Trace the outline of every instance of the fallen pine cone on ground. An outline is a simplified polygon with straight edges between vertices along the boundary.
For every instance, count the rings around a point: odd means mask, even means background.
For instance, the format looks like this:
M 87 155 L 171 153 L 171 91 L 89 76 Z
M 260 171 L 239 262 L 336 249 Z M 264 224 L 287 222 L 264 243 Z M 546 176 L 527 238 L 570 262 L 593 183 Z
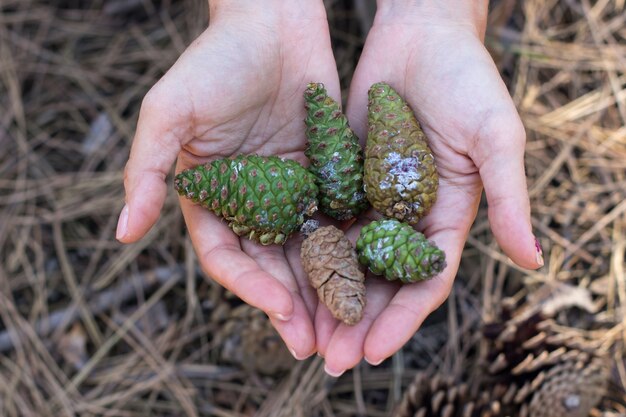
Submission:
M 500 417 L 497 411 L 489 408 L 489 400 L 485 394 L 479 398 L 472 398 L 469 384 L 464 382 L 458 382 L 453 379 L 433 370 L 419 372 L 405 391 L 402 400 L 391 416 L 396 417 Z
M 325 226 L 311 232 L 302 244 L 301 253 L 302 264 L 311 284 L 317 291 L 318 296 L 321 302 L 326 305 L 334 317 L 348 325 L 353 325 L 359 322 L 362 318 L 365 305 L 365 294 L 364 275 L 360 270 L 355 250 L 342 231 L 333 226 Z
M 547 314 L 539 308 L 524 306 L 517 308 L 513 299 L 505 299 L 501 305 L 500 317 L 486 323 L 483 330 L 487 350 L 484 364 L 488 383 L 495 391 L 502 390 L 503 394 L 493 398 L 501 404 L 502 409 L 517 413 L 521 417 L 587 417 L 592 409 L 597 406 L 605 394 L 609 378 L 608 360 L 599 348 L 598 343 L 584 337 L 575 330 L 559 325 Z
M 228 363 L 239 366 L 249 372 L 253 372 L 265 375 L 276 375 L 291 369 L 295 361 L 277 332 L 272 325 L 268 317 L 262 311 L 245 304 L 232 307 L 226 302 L 222 302 L 219 309 L 215 311 L 212 318 L 214 322 L 219 323 L 220 329 L 216 334 L 213 343 L 219 353 L 219 360 Z M 227 293 L 227 297 L 234 298 L 233 293 Z
M 581 329 L 557 323 L 553 317 L 544 311 L 545 305 L 524 304 L 518 308 L 515 298 L 503 299 L 500 309 L 482 327 L 479 352 L 481 361 L 457 375 L 449 375 L 433 369 L 420 372 L 405 391 L 403 399 L 392 416 L 400 417 L 613 417 L 613 412 L 620 409 L 618 402 L 607 401 L 607 389 L 610 376 L 609 359 L 601 346 L 603 342 L 587 337 Z

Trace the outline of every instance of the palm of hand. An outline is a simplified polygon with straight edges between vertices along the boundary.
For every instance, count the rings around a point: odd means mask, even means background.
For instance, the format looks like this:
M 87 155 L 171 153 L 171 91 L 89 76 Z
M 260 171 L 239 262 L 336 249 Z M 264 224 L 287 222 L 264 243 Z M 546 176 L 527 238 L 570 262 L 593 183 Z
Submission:
M 215 85 L 211 91 L 189 88 L 189 97 L 201 105 L 193 105 L 195 115 L 210 115 L 209 119 L 196 118 L 192 140 L 184 146 L 178 162 L 178 169 L 194 165 L 209 157 L 243 154 L 277 155 L 305 162 L 304 110 L 301 103 L 304 88 L 308 82 L 322 80 L 337 96 L 339 88 L 335 66 L 330 47 L 319 43 L 320 36 L 310 35 L 314 28 L 306 28 L 301 23 L 287 44 L 276 38 L 261 46 L 252 39 L 240 39 L 240 47 L 216 52 L 222 66 L 216 76 L 223 80 L 222 74 L 231 74 L 233 85 Z M 284 247 L 274 245 L 262 247 L 243 238 L 238 240 L 219 220 L 200 209 L 183 201 L 183 211 L 197 252 L 206 271 L 249 303 L 271 313 L 275 312 L 273 323 L 291 350 L 301 357 L 310 354 L 315 348 L 315 338 L 311 317 L 317 303 L 314 295 L 301 269 L 299 258 L 300 240 L 291 238 Z M 292 313 L 289 320 L 275 319 L 280 315 L 287 316 L 290 309 Z M 219 47 L 220 41 L 215 39 L 210 41 Z M 190 63 L 184 63 L 184 68 L 194 68 Z M 238 272 L 232 273 L 233 264 L 237 265 Z M 292 37 L 299 32 L 303 35 L 300 39 Z M 206 230 L 211 230 L 213 237 L 206 236 Z M 213 97 L 209 100 L 202 100 L 209 94 Z M 227 265 L 217 259 L 228 259 Z M 218 36 L 227 36 L 222 31 Z M 204 57 L 199 60 L 206 64 Z M 225 44 L 231 43 L 232 37 Z
M 352 367 L 364 356 L 370 363 L 376 363 L 396 352 L 415 332 L 429 313 L 439 306 L 449 294 L 458 266 L 464 243 L 477 211 L 483 184 L 487 187 L 491 226 L 502 246 L 512 258 L 527 267 L 533 267 L 532 236 L 527 220 L 528 216 L 523 174 L 523 155 L 524 132 L 514 107 L 494 65 L 478 36 L 468 31 L 449 30 L 444 27 L 432 27 L 426 36 L 415 37 L 413 27 L 401 28 L 396 24 L 392 27 L 383 25 L 374 26 L 370 32 L 351 85 L 348 113 L 352 126 L 363 140 L 367 136 L 367 91 L 374 82 L 386 81 L 409 101 L 430 141 L 440 176 L 438 199 L 430 214 L 420 222 L 417 228 L 446 252 L 448 266 L 444 272 L 432 280 L 403 287 L 380 279 L 368 279 L 366 318 L 355 327 L 332 324 L 328 317 L 318 315 L 316 322 L 319 349 L 327 359 L 327 368 L 333 373 Z M 511 190 L 505 190 L 497 183 L 508 170 L 522 174 L 512 179 Z M 377 215 L 370 211 L 370 219 L 362 218 L 348 233 L 354 241 L 360 228 Z M 503 239 L 508 231 L 529 242 Z M 509 166 L 503 166 L 493 156 L 500 155 Z M 513 201 L 508 193 L 517 191 L 524 189 Z
M 178 161 L 183 166 L 188 166 L 209 158 L 224 157 L 241 153 L 249 154 L 253 153 L 278 155 L 302 160 L 305 141 L 303 130 L 304 110 L 302 104 L 302 95 L 307 82 L 316 79 L 326 80 L 334 91 L 338 93 L 338 80 L 332 53 L 323 43 L 312 41 L 320 36 L 310 33 L 325 30 L 318 20 L 304 23 L 292 22 L 297 28 L 290 31 L 289 43 L 278 34 L 262 27 L 245 32 L 233 33 L 220 27 L 219 22 L 211 26 L 182 56 L 160 83 L 167 83 L 171 79 L 178 84 L 177 110 L 181 119 L 179 126 L 185 120 L 189 130 L 181 135 L 189 140 L 182 141 L 184 151 Z
M 307 83 L 313 81 L 324 82 L 332 95 L 339 99 L 339 83 L 329 39 L 327 23 L 323 18 L 282 21 L 280 28 L 289 34 L 288 38 L 275 31 L 275 25 L 258 22 L 247 16 L 245 26 L 228 21 L 217 21 L 181 55 L 178 61 L 149 93 L 143 103 L 135 142 L 128 167 L 136 169 L 156 145 L 159 151 L 177 156 L 177 172 L 214 159 L 242 154 L 276 155 L 305 162 L 304 152 L 305 147 L 303 93 Z M 303 274 L 299 260 L 299 243 L 294 238 L 285 246 L 261 246 L 236 236 L 216 216 L 182 198 L 180 204 L 200 263 L 207 274 L 250 304 L 267 312 L 286 343 L 301 358 L 315 351 L 315 337 L 311 318 L 317 302 Z M 127 172 L 127 188 L 132 201 L 133 188 L 147 189 L 151 184 L 133 185 L 147 175 L 138 175 L 129 168 Z M 149 226 L 154 203 L 150 201 L 135 201 L 134 205 L 143 204 L 140 210 L 150 214 L 144 222 Z M 162 159 L 163 171 L 167 172 L 168 158 L 160 155 L 153 156 Z M 150 132 L 166 133 L 156 138 Z
M 439 200 L 418 228 L 447 252 L 448 268 L 434 280 L 403 287 L 377 279 L 368 280 L 368 302 L 363 321 L 352 328 L 337 323 L 324 308 L 316 309 L 316 298 L 304 277 L 299 260 L 299 239 L 293 239 L 284 246 L 263 247 L 236 237 L 221 221 L 203 209 L 181 199 L 183 213 L 202 267 L 211 276 L 252 305 L 268 313 L 280 334 L 297 357 L 305 357 L 317 348 L 326 358 L 328 370 L 337 373 L 355 365 L 364 356 L 373 364 L 394 353 L 414 333 L 424 319 L 449 293 L 469 227 L 474 219 L 483 183 L 489 200 L 491 227 L 503 248 L 520 266 L 535 267 L 534 252 L 530 253 L 532 235 L 528 218 L 528 204 L 522 163 L 524 133 L 512 103 L 477 35 L 434 26 L 416 37 L 415 27 L 377 25 L 372 29 L 353 79 L 348 116 L 354 129 L 364 140 L 366 128 L 367 88 L 376 81 L 387 81 L 408 99 L 421 122 L 437 159 L 440 181 Z M 127 204 L 120 217 L 119 239 L 127 243 L 137 240 L 156 222 L 167 191 L 163 181 L 176 157 L 178 171 L 215 158 L 241 154 L 278 155 L 303 162 L 305 143 L 303 120 L 302 93 L 307 82 L 323 82 L 333 98 L 339 99 L 339 85 L 325 19 L 307 17 L 280 22 L 261 22 L 246 16 L 244 22 L 216 21 L 181 57 L 178 62 L 152 90 L 144 101 L 126 173 Z M 347 233 L 354 241 L 365 217 Z

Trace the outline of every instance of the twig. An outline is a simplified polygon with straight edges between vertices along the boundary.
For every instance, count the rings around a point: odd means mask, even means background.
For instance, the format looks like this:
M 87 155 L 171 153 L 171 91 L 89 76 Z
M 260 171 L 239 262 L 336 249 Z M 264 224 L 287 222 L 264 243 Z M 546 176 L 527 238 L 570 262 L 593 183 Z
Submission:
M 93 296 L 92 299 L 85 301 L 90 307 L 90 311 L 95 315 L 101 314 L 114 306 L 127 301 L 134 296 L 138 288 L 146 290 L 155 285 L 164 283 L 173 277 L 180 277 L 184 270 L 182 265 L 176 265 L 172 267 L 160 267 L 153 270 L 139 273 L 133 275 L 116 286 Z M 47 317 L 40 319 L 34 324 L 34 328 L 38 336 L 44 337 L 50 334 L 59 326 L 63 324 L 71 324 L 79 318 L 80 314 L 75 305 L 61 310 L 50 313 Z M 11 336 L 11 329 L 0 333 L 0 352 L 4 352 L 14 348 L 13 340 Z

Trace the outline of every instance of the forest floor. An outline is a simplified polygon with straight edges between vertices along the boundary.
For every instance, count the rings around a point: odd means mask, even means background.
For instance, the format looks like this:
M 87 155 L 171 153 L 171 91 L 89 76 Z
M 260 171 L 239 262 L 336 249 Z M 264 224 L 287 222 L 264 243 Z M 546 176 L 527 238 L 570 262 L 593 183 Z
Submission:
M 490 231 L 484 202 L 471 230 L 452 295 L 402 350 L 376 368 L 363 363 L 337 380 L 324 375 L 322 359 L 316 357 L 278 369 L 260 370 L 244 349 L 255 350 L 254 340 L 280 352 L 281 346 L 264 328 L 263 318 L 246 308 L 200 272 L 172 187 L 159 223 L 138 244 L 121 245 L 114 239 L 117 216 L 123 204 L 123 172 L 143 96 L 207 24 L 206 0 L 81 0 L 3 0 L 0 7 L 0 416 L 148 416 L 389 416 L 415 375 L 426 367 L 455 380 L 475 365 L 476 335 L 482 323 L 497 316 L 501 302 L 508 297 L 526 298 L 545 287 L 569 299 L 562 304 L 592 314 L 592 321 L 566 317 L 570 325 L 601 335 L 612 360 L 612 383 L 626 405 L 626 366 L 624 362 L 626 299 L 626 11 L 624 0 L 501 0 L 492 3 L 486 43 L 510 91 L 527 130 L 526 165 L 532 208 L 532 224 L 544 248 L 545 266 L 535 272 L 519 268 L 500 251 Z M 348 86 L 373 15 L 372 1 L 328 0 L 329 20 L 342 87 Z

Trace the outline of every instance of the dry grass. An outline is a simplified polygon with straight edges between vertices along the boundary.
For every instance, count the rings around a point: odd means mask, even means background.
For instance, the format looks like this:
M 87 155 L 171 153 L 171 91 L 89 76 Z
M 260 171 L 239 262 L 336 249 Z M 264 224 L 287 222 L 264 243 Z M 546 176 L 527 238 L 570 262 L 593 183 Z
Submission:
M 535 0 L 494 2 L 487 40 L 528 129 L 527 168 L 534 223 L 546 253 L 546 266 L 538 272 L 522 271 L 501 254 L 489 232 L 485 208 L 481 208 L 466 247 L 458 280 L 449 301 L 399 353 L 377 369 L 363 364 L 336 381 L 324 376 L 319 358 L 297 364 L 287 375 L 265 378 L 219 360 L 214 314 L 225 302 L 220 289 L 201 277 L 172 192 L 157 227 L 137 245 L 121 246 L 113 239 L 116 217 L 123 201 L 122 174 L 142 96 L 205 25 L 206 2 L 190 0 L 152 2 L 144 0 L 62 0 L 51 6 L 41 0 L 4 0 L 0 5 L 0 284 L 0 415 L 7 416 L 248 416 L 386 416 L 398 401 L 405 386 L 419 368 L 433 366 L 454 375 L 467 366 L 467 355 L 475 341 L 471 332 L 482 317 L 492 314 L 501 297 L 557 281 L 589 290 L 599 310 L 596 318 L 615 347 L 615 381 L 626 387 L 626 367 L 624 363 L 626 286 L 626 9 L 624 0 Z M 335 1 L 330 18 L 342 84 L 347 85 L 373 14 L 368 1 Z

